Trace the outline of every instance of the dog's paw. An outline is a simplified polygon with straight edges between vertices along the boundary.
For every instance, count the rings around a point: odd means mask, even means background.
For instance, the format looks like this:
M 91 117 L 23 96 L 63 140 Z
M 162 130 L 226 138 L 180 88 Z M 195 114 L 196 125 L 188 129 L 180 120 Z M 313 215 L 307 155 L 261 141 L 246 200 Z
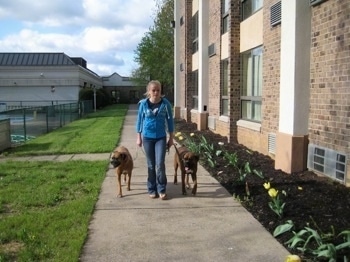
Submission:
M 121 194 L 117 194 L 117 198 L 122 198 L 122 195 Z

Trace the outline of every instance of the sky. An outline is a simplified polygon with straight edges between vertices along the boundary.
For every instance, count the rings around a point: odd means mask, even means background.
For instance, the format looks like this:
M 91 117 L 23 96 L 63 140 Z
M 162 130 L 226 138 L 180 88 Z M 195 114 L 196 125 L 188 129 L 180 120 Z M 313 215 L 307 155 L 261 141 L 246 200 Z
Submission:
M 134 61 L 135 51 L 142 38 L 152 25 L 156 14 L 156 0 L 33 0 L 0 0 L 0 52 L 62 52 L 71 57 L 81 57 L 86 60 L 88 68 L 101 76 L 109 76 L 115 72 L 122 76 L 130 76 L 133 69 L 138 67 Z

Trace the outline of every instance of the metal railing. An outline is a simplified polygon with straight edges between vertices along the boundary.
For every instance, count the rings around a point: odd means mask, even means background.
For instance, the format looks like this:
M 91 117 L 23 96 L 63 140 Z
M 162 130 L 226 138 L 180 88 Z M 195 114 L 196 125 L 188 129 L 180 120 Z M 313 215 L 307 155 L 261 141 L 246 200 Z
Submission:
M 21 143 L 34 138 L 42 134 L 50 132 L 82 117 L 86 114 L 93 112 L 93 102 L 89 100 L 87 101 L 83 101 L 72 103 L 52 104 L 48 106 L 30 106 L 26 105 L 20 108 L 3 111 L 0 112 L 0 119 L 10 119 L 11 139 L 12 144 Z

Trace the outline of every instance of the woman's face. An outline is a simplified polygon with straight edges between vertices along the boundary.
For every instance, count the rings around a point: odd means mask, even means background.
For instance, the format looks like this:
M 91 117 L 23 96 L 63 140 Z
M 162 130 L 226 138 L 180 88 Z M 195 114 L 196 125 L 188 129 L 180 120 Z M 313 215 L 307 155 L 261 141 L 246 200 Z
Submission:
M 161 94 L 161 88 L 156 85 L 151 85 L 150 84 L 149 89 L 148 91 L 151 98 L 156 98 L 154 99 L 160 98 Z

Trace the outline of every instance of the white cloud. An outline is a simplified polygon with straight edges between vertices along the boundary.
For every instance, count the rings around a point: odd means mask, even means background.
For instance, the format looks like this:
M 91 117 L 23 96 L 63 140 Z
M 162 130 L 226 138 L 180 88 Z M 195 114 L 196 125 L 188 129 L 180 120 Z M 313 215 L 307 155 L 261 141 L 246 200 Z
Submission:
M 90 69 L 101 75 L 107 75 L 115 72 L 127 77 L 136 66 L 133 61 L 134 51 L 141 39 L 153 23 L 155 0 L 77 0 L 73 1 L 63 0 L 50 1 L 0 0 L 0 50 L 7 52 L 63 52 L 72 57 L 84 57 Z

